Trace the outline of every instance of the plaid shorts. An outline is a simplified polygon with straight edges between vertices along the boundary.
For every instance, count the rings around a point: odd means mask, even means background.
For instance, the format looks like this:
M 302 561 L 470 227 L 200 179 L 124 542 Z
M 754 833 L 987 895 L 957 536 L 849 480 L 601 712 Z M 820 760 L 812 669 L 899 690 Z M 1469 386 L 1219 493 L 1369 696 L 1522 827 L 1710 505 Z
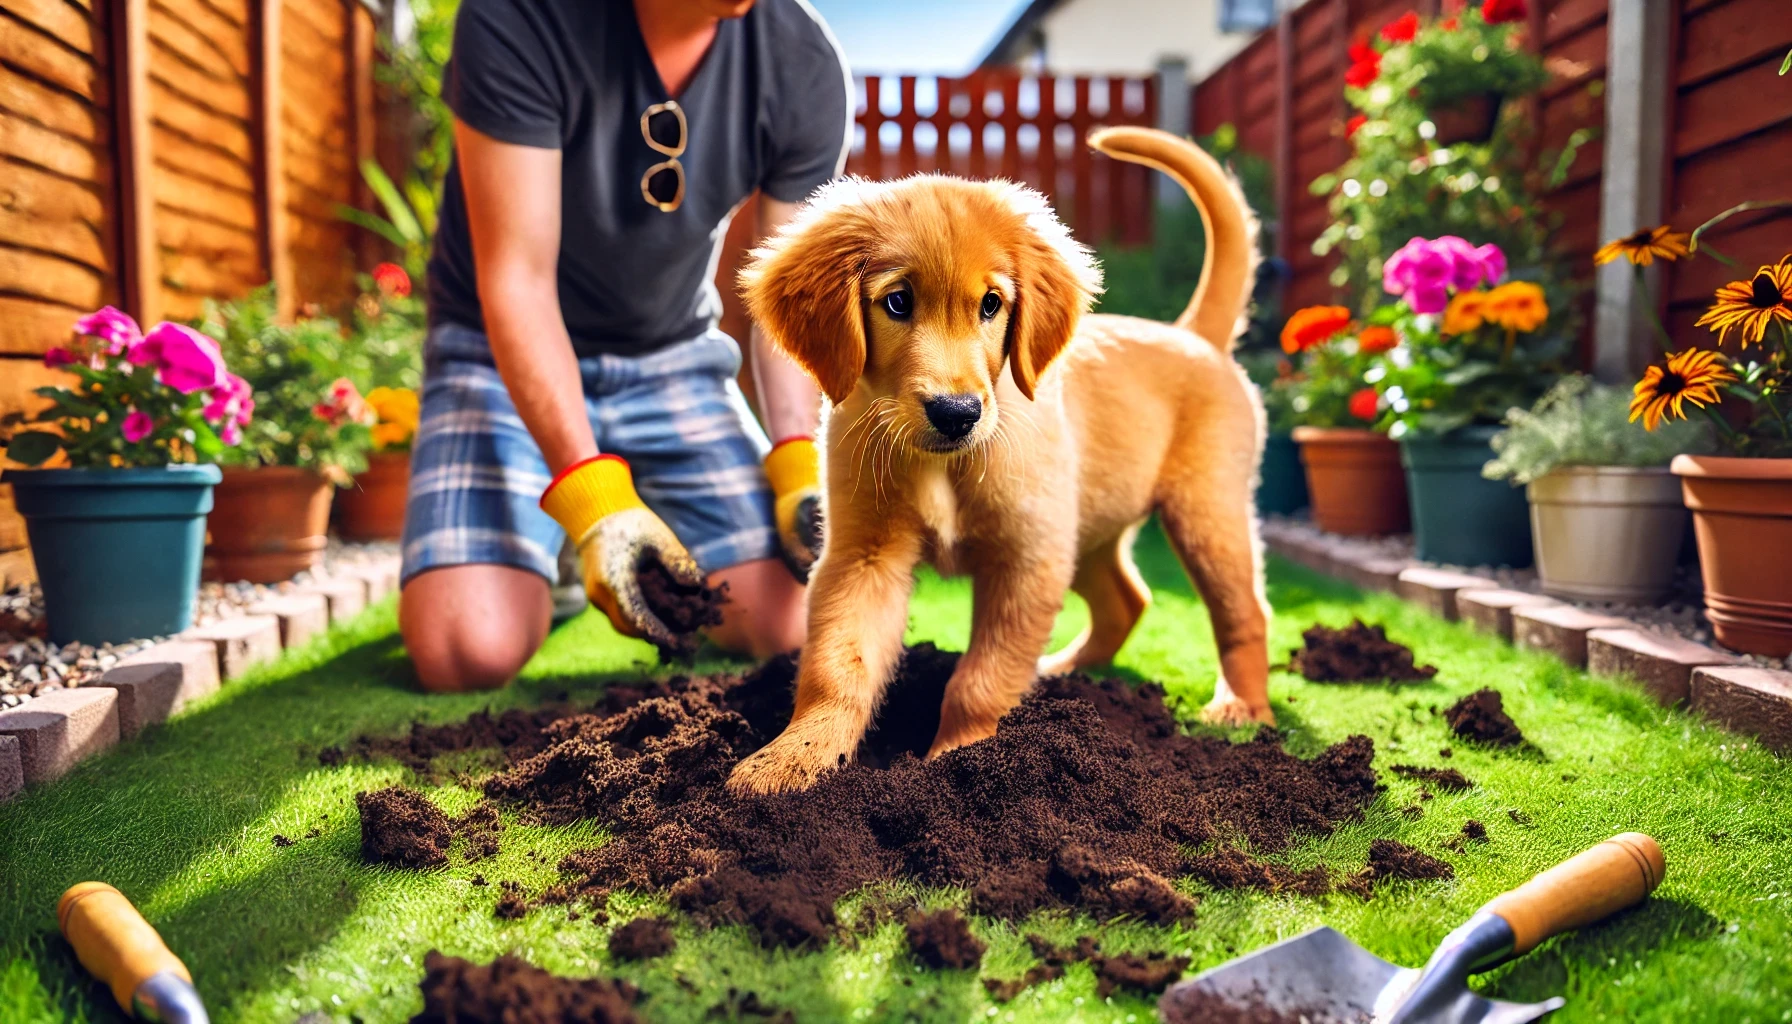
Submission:
M 736 342 L 713 330 L 640 357 L 600 356 L 579 360 L 587 410 L 600 450 L 627 459 L 643 501 L 668 524 L 706 573 L 777 554 L 772 493 L 761 464 L 770 445 L 735 382 L 742 358 Z M 452 323 L 433 327 L 427 343 L 420 423 L 415 441 L 403 540 L 403 579 L 443 566 L 479 563 L 517 566 L 555 581 L 564 532 L 537 504 L 552 475 L 497 373 L 483 332 Z

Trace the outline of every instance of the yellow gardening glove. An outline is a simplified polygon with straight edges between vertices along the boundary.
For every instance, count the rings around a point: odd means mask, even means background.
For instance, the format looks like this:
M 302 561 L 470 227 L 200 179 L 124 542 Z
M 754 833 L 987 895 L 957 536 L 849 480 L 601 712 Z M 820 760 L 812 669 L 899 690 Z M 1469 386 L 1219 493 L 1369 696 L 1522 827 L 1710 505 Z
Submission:
M 775 521 L 785 560 L 798 580 L 806 582 L 811 568 L 820 553 L 822 545 L 818 448 L 809 437 L 797 437 L 780 442 L 768 455 L 763 466 L 775 494 Z
M 543 494 L 540 505 L 576 541 L 586 593 L 622 634 L 664 645 L 676 644 L 674 633 L 648 608 L 637 579 L 637 570 L 650 555 L 657 557 L 675 579 L 692 586 L 702 586 L 706 577 L 663 520 L 646 507 L 635 490 L 628 464 L 617 456 L 601 455 L 576 464 L 561 473 Z

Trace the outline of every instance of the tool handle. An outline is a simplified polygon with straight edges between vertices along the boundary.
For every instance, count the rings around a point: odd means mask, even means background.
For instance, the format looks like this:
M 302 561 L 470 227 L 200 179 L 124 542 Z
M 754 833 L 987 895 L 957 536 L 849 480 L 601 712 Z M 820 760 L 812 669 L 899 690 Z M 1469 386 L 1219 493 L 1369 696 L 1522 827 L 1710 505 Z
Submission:
M 128 1013 L 135 1013 L 134 998 L 140 985 L 153 975 L 169 970 L 190 984 L 192 978 L 184 964 L 168 949 L 157 932 L 121 892 L 103 882 L 81 882 L 68 889 L 59 900 L 57 911 L 59 926 L 85 968 L 110 987 L 119 1005 Z
M 1551 936 L 1589 924 L 1641 902 L 1656 888 L 1665 873 L 1665 860 L 1658 843 L 1648 835 L 1632 832 L 1615 836 L 1538 875 L 1518 887 L 1493 899 L 1483 908 L 1507 921 L 1515 937 L 1512 955 L 1522 955 Z

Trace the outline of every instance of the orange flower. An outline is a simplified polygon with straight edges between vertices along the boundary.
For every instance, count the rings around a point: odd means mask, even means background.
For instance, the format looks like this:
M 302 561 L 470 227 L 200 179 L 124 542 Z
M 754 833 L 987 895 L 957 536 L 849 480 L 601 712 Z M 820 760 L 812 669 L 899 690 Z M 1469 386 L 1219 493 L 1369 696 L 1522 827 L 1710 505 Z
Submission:
M 1751 280 L 1732 282 L 1717 289 L 1714 305 L 1697 321 L 1696 326 L 1706 326 L 1719 334 L 1720 342 L 1727 340 L 1732 329 L 1741 328 L 1743 345 L 1762 342 L 1770 322 L 1792 323 L 1792 256 L 1786 256 L 1775 266 L 1762 266 Z
M 1294 313 L 1285 324 L 1281 336 L 1281 343 L 1284 351 L 1290 354 L 1308 349 L 1327 342 L 1348 327 L 1352 317 L 1347 308 L 1339 306 L 1316 306 L 1304 308 Z
M 1358 336 L 1358 348 L 1360 353 L 1371 354 L 1384 352 L 1392 349 L 1398 345 L 1399 337 L 1393 328 L 1385 326 L 1371 326 L 1363 329 Z
M 1723 363 L 1721 353 L 1703 350 L 1690 349 L 1669 357 L 1665 367 L 1652 365 L 1647 368 L 1642 379 L 1635 385 L 1629 418 L 1632 423 L 1640 417 L 1646 430 L 1653 431 L 1666 419 L 1686 419 L 1684 404 L 1688 402 L 1700 407 L 1717 404 L 1721 399 L 1717 388 L 1738 379 Z
M 1485 320 L 1485 310 L 1488 293 L 1480 290 L 1458 292 L 1452 299 L 1444 314 L 1441 330 L 1444 335 L 1458 335 L 1471 332 L 1481 327 Z
M 1487 292 L 1483 314 L 1485 319 L 1509 330 L 1528 332 L 1537 330 L 1548 318 L 1549 308 L 1542 289 L 1534 283 L 1516 280 Z
M 1374 388 L 1364 388 L 1352 394 L 1348 401 L 1348 409 L 1351 415 L 1358 419 L 1366 421 L 1373 421 L 1376 417 L 1378 405 L 1378 395 Z
M 1672 232 L 1668 225 L 1639 230 L 1628 236 L 1606 243 L 1594 255 L 1594 265 L 1603 265 L 1622 257 L 1639 266 L 1649 266 L 1657 258 L 1672 261 L 1689 255 L 1689 235 Z

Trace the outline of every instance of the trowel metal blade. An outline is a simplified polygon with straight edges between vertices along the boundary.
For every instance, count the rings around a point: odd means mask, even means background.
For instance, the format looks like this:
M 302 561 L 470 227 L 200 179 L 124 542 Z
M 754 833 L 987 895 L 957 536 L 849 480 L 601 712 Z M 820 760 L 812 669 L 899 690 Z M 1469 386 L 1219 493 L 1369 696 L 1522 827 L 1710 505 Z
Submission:
M 1197 1019 L 1191 1014 L 1178 1016 L 1174 1009 L 1184 1002 L 1191 1008 L 1206 1004 L 1214 997 L 1242 1006 L 1262 1006 L 1309 1024 L 1379 1024 L 1387 1019 L 1418 975 L 1418 970 L 1400 968 L 1366 951 L 1344 935 L 1328 927 L 1320 927 L 1235 959 L 1170 988 L 1160 1003 L 1160 1015 L 1167 1020 Z M 1521 1004 L 1483 998 L 1465 988 L 1460 997 L 1421 1024 L 1527 1024 L 1564 1005 L 1560 997 L 1534 1004 Z

